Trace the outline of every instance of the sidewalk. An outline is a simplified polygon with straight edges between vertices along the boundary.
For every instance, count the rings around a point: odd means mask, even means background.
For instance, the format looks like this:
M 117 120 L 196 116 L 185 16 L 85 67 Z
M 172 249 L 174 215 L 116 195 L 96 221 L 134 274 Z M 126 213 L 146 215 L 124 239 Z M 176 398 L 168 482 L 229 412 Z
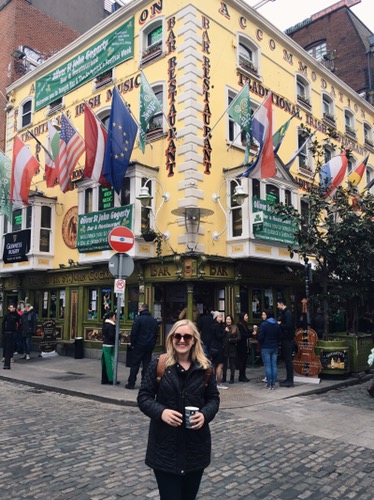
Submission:
M 52 357 L 38 357 L 38 353 L 31 353 L 31 360 L 27 361 L 16 355 L 10 370 L 1 370 L 0 380 L 25 384 L 42 390 L 51 391 L 127 406 L 136 406 L 136 401 L 140 380 L 140 373 L 135 390 L 125 389 L 130 369 L 120 362 L 118 366 L 118 379 L 121 383 L 117 386 L 107 385 L 101 385 L 101 367 L 100 360 L 86 358 L 77 360 L 71 357 L 57 355 Z M 221 390 L 221 409 L 225 409 L 246 407 L 302 395 L 324 392 L 338 387 L 360 383 L 363 379 L 356 376 L 332 379 L 322 379 L 319 384 L 297 382 L 293 388 L 282 388 L 277 386 L 275 391 L 268 391 L 262 381 L 265 369 L 261 366 L 253 368 L 247 367 L 247 377 L 251 379 L 249 383 L 241 383 L 227 384 L 228 390 Z M 278 376 L 278 380 L 285 379 L 285 370 L 280 362 Z M 373 375 L 366 375 L 364 379 L 369 379 Z

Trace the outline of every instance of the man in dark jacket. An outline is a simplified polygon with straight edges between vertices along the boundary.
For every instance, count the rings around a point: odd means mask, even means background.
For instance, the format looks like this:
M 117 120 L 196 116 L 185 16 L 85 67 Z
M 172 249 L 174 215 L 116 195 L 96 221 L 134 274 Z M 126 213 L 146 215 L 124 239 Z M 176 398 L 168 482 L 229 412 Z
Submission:
M 23 351 L 25 354 L 23 359 L 30 360 L 31 340 L 31 336 L 36 335 L 37 327 L 37 318 L 35 313 L 31 304 L 26 304 L 24 311 L 21 317 L 20 316 L 23 342 Z
M 5 315 L 2 322 L 3 336 L 4 358 L 4 369 L 11 369 L 10 362 L 14 351 L 16 336 L 19 331 L 20 327 L 20 317 L 17 312 L 14 304 L 10 304 L 8 307 L 8 311 Z
M 277 306 L 281 313 L 281 348 L 282 354 L 286 367 L 286 379 L 278 384 L 282 387 L 294 387 L 293 356 L 295 330 L 294 319 L 291 311 L 287 307 L 284 299 L 278 299 Z
M 138 372 L 141 364 L 142 364 L 142 368 L 141 377 L 143 378 L 152 358 L 152 352 L 157 341 L 158 327 L 157 321 L 151 316 L 147 304 L 142 304 L 139 309 L 139 314 L 135 320 L 131 332 L 131 352 L 132 362 L 128 382 L 125 387 L 128 389 L 134 389 Z

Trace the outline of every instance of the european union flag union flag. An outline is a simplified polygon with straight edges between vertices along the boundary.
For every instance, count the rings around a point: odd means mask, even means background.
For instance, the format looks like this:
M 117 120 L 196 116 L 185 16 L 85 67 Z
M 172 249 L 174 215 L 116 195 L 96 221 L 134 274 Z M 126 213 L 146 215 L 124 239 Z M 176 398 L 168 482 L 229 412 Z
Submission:
M 112 98 L 112 102 L 110 118 L 108 128 L 108 136 L 105 153 L 104 162 L 103 174 L 105 178 L 113 187 L 118 195 L 121 189 L 126 172 L 128 167 L 138 128 L 136 123 L 130 114 L 116 87 L 114 87 Z

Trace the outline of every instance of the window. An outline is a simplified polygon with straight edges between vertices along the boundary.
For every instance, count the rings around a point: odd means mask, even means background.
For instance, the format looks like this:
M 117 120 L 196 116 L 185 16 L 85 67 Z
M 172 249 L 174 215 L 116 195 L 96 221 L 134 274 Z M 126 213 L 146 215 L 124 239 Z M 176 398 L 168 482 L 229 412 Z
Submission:
M 354 117 L 353 113 L 349 110 L 345 110 L 344 113 L 345 133 L 350 136 L 352 137 L 356 137 L 355 126 Z
M 238 185 L 236 181 L 231 181 L 229 189 L 230 197 L 231 220 L 232 230 L 232 236 L 237 237 L 242 236 L 243 230 L 243 224 L 242 207 L 233 197 L 235 190 Z
M 89 213 L 93 211 L 93 189 L 91 188 L 87 188 L 84 193 L 84 212 L 85 214 Z
M 292 205 L 292 195 L 291 191 L 286 189 L 285 192 L 285 205 L 290 206 Z
M 98 289 L 96 288 L 89 288 L 88 293 L 88 310 L 87 319 L 90 320 L 94 320 L 98 319 Z
M 368 166 L 366 170 L 366 181 L 368 186 L 369 184 L 369 191 L 372 193 L 374 193 L 374 168 L 372 166 Z M 370 186 L 370 183 L 373 183 L 373 185 Z
M 329 95 L 323 93 L 322 98 L 322 105 L 323 119 L 329 124 L 335 126 L 334 105 L 334 103 L 332 99 Z
M 371 127 L 368 123 L 364 123 L 364 129 L 363 127 L 364 136 L 364 140 L 365 146 L 370 147 L 368 148 L 374 149 L 373 132 Z
M 270 202 L 271 203 L 279 203 L 280 199 L 279 198 L 279 189 L 278 187 L 271 184 L 267 184 L 266 187 L 266 201 Z
M 308 81 L 303 77 L 301 75 L 297 75 L 296 78 L 296 83 L 297 101 L 298 103 L 309 110 L 311 109 L 310 92 L 310 85 Z
M 259 199 L 261 198 L 260 193 L 260 181 L 257 179 L 253 179 L 252 182 L 252 196 L 257 198 Z
M 255 75 L 259 73 L 260 50 L 258 46 L 250 39 L 242 35 L 239 35 L 237 49 L 237 65 L 240 70 L 246 73 L 255 74 Z
M 300 150 L 298 155 L 299 165 L 299 170 L 303 173 L 311 174 L 312 169 L 312 158 L 308 150 L 308 144 L 304 145 L 306 140 L 305 132 L 301 129 L 299 129 L 298 134 L 298 147 Z
M 62 97 L 61 97 L 50 103 L 48 109 L 48 115 L 51 115 L 59 111 L 63 108 L 63 101 Z
M 357 164 L 357 160 L 352 156 L 348 161 L 347 168 L 347 175 L 351 174 L 355 169 Z
M 32 119 L 32 100 L 30 99 L 23 103 L 21 107 L 21 127 L 23 128 L 27 126 L 31 123 Z
M 147 137 L 154 137 L 155 135 L 159 135 L 163 133 L 163 109 L 164 93 L 162 85 L 156 85 L 152 89 L 162 108 L 156 113 L 154 115 L 149 122 L 147 130 Z
M 113 69 L 109 69 L 96 77 L 94 81 L 94 89 L 98 89 L 113 82 Z
M 39 250 L 42 252 L 50 252 L 50 241 L 52 225 L 52 220 L 51 213 L 52 211 L 50 206 L 42 206 L 41 209 L 40 233 L 40 241 Z
M 306 51 L 313 57 L 319 61 L 320 61 L 324 60 L 324 56 L 327 52 L 326 40 L 321 40 L 308 47 L 306 47 Z
M 142 37 L 142 47 L 141 64 L 143 65 L 161 56 L 163 47 L 163 32 L 164 32 L 162 20 L 158 20 L 148 26 L 143 32 Z

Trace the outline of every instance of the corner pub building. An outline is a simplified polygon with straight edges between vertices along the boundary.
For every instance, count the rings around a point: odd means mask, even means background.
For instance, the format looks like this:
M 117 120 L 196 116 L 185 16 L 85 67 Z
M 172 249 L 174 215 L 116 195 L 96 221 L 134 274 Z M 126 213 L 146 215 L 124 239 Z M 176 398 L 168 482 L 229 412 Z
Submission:
M 184 306 L 191 319 L 194 302 L 202 313 L 203 306 L 236 315 L 241 311 L 248 312 L 251 324 L 260 322 L 263 308 L 276 308 L 277 297 L 284 296 L 296 315 L 303 297 L 302 262 L 290 257 L 287 247 L 293 236 L 293 228 L 272 215 L 268 206 L 274 199 L 304 210 L 302 196 L 306 185 L 312 181 L 315 165 L 305 146 L 289 169 L 284 168 L 303 140 L 301 124 L 310 128 L 319 142 L 326 138 L 329 127 L 337 131 L 332 145 L 352 148 L 351 170 L 366 156 L 372 136 L 373 107 L 243 1 L 153 1 L 135 0 L 117 11 L 35 69 L 8 87 L 12 102 L 7 111 L 6 154 L 12 158 L 14 136 L 19 136 L 42 164 L 33 179 L 28 205 L 14 203 L 11 216 L 0 215 L 1 246 L 0 281 L 1 315 L 10 302 L 30 301 L 37 313 L 40 337 L 44 320 L 54 319 L 56 334 L 66 353 L 76 337 L 83 337 L 86 356 L 98 356 L 101 345 L 101 326 L 104 313 L 115 306 L 114 279 L 107 266 L 112 253 L 107 240 L 111 228 L 123 224 L 136 235 L 134 247 L 127 253 L 135 260 L 135 271 L 128 277 L 121 315 L 121 342 L 126 343 L 140 303 L 146 302 L 160 325 L 159 347 Z M 58 184 L 48 189 L 44 178 L 45 153 L 38 142 L 46 144 L 49 122 L 58 128 L 63 112 L 84 138 L 84 102 L 88 104 L 104 124 L 108 123 L 113 89 L 115 85 L 134 116 L 139 119 L 142 72 L 162 105 L 149 124 L 144 155 L 136 141 L 120 194 L 83 176 L 84 153 L 70 178 L 74 188 L 63 194 Z M 236 178 L 243 170 L 245 143 L 238 124 L 226 113 L 228 106 L 248 81 L 252 109 L 256 111 L 270 91 L 272 95 L 273 133 L 294 115 L 276 159 L 277 176 L 266 179 Z M 362 186 L 374 172 L 370 155 Z M 258 152 L 254 143 L 250 152 L 252 160 Z

